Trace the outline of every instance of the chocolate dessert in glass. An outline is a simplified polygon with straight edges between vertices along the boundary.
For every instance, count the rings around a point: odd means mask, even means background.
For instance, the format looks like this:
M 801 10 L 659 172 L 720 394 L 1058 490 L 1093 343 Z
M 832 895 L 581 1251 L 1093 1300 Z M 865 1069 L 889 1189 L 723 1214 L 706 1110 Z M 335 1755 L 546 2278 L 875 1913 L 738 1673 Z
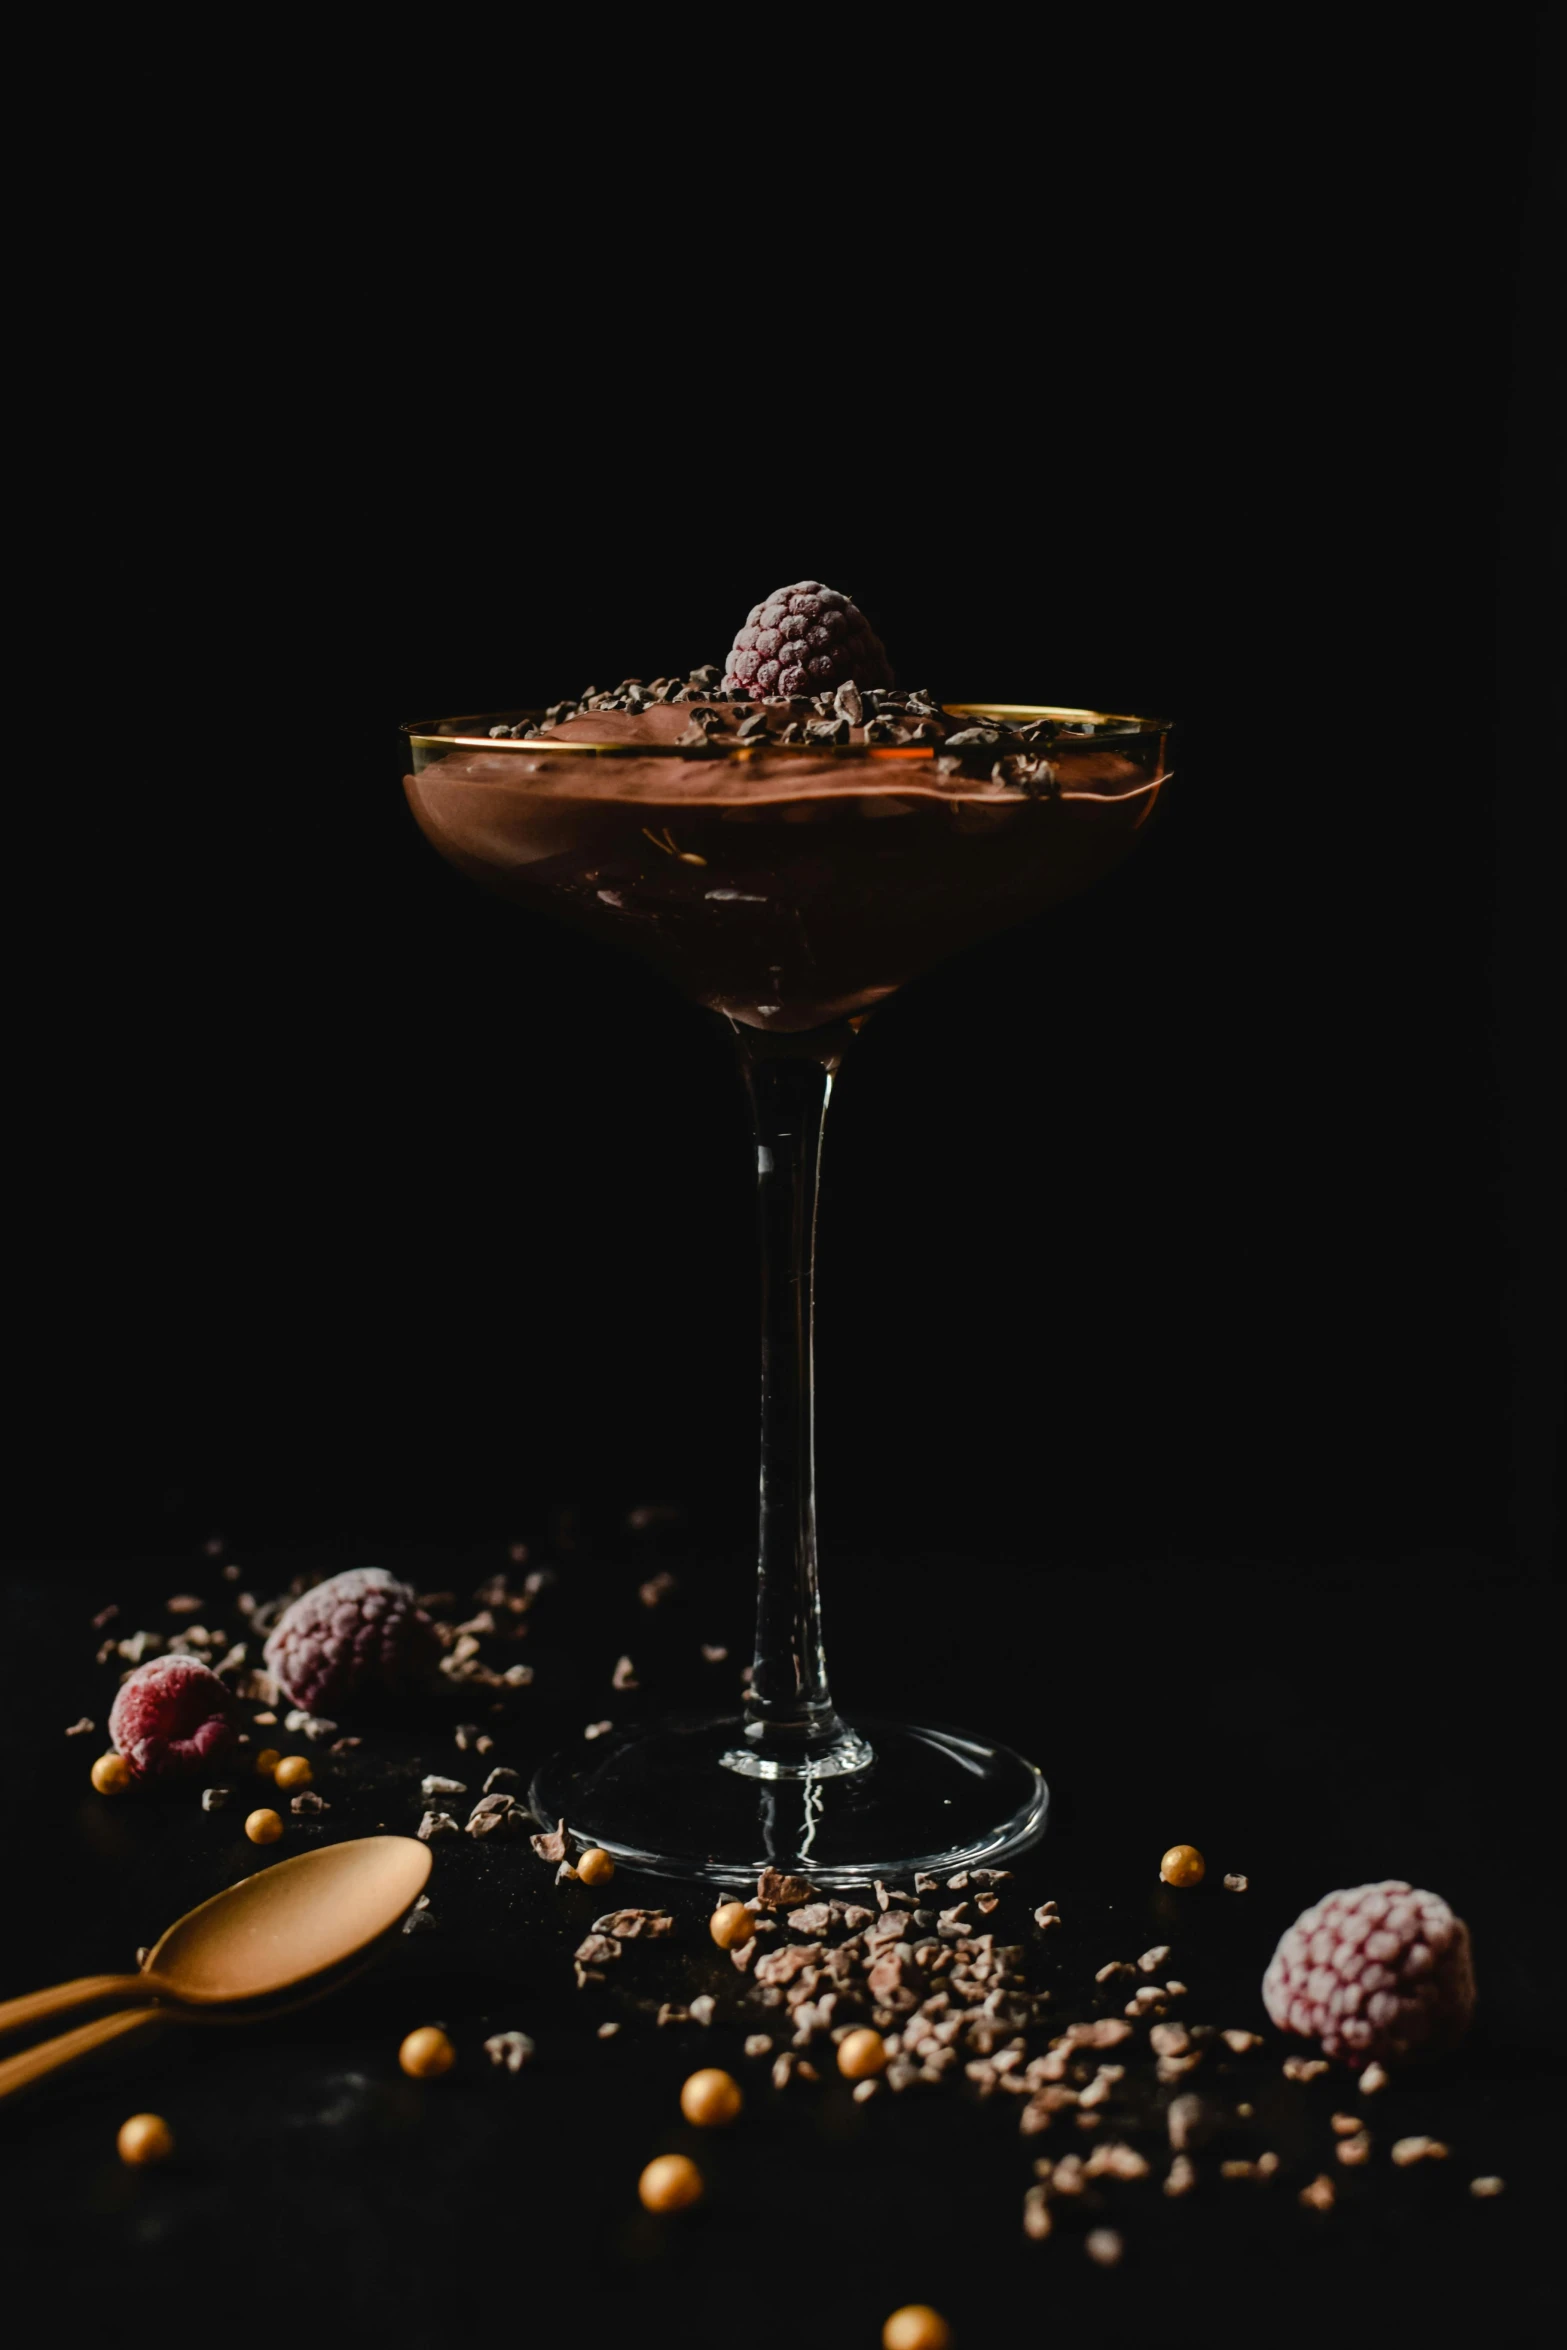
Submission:
M 534 1811 L 629 1866 L 738 1886 L 775 1867 L 829 1886 L 992 1861 L 1031 1842 L 1045 1823 L 1048 1793 L 1036 1766 L 994 1742 L 948 1729 L 837 1711 L 827 1682 L 818 1587 L 812 1432 L 812 1282 L 817 1183 L 824 1118 L 836 1071 L 868 1014 L 916 972 L 1081 890 L 1127 855 L 1168 777 L 1169 722 L 1043 705 L 948 703 L 894 689 L 883 649 L 851 602 L 816 582 L 799 582 L 754 609 L 726 665 L 585 694 L 545 710 L 409 725 L 408 800 L 425 835 L 460 871 L 525 907 L 547 910 L 634 952 L 731 1025 L 753 1104 L 762 1249 L 761 1472 L 756 1646 L 743 1714 L 678 1718 L 586 1743 L 541 1765 L 529 1794 Z

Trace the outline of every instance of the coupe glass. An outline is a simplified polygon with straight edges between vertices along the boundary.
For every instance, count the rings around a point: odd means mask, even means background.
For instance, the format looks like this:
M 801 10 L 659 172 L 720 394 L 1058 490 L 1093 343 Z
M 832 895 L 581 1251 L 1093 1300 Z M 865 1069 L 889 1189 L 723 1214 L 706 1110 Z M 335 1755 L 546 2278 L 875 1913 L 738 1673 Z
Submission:
M 1039 1769 L 1011 1749 L 965 1731 L 838 1711 L 828 1685 L 818 1581 L 812 1418 L 813 1255 L 819 1162 L 827 1103 L 844 1054 L 870 1011 L 917 971 L 1078 891 L 1128 853 L 1168 777 L 1168 722 L 1041 705 L 947 704 L 962 726 L 1048 724 L 1048 764 L 1024 790 L 937 772 L 930 747 L 628 744 L 607 713 L 594 741 L 541 737 L 539 713 L 516 712 L 409 725 L 408 801 L 427 838 L 464 873 L 522 905 L 555 912 L 636 953 L 729 1021 L 739 1049 L 754 1114 L 762 1266 L 760 1509 L 756 1646 L 743 1714 L 674 1717 L 556 1754 L 540 1766 L 529 1793 L 533 1810 L 628 1867 L 740 1887 L 771 1866 L 834 1887 L 997 1860 L 1037 1838 L 1049 1797 Z

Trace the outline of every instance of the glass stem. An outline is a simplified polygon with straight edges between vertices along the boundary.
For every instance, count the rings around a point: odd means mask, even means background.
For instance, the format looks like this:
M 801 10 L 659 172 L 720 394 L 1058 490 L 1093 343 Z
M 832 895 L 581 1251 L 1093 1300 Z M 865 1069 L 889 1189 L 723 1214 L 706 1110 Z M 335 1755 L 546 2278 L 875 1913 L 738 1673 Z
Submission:
M 813 1450 L 813 1274 L 819 1167 L 826 1109 L 842 1048 L 832 1037 L 784 1037 L 749 1030 L 741 1034 L 742 1059 L 754 1114 L 761 1249 L 761 1447 L 757 1630 L 744 1736 L 756 1768 L 785 1775 L 813 1771 L 836 1752 L 838 1769 L 859 1767 L 859 1746 L 836 1715 L 827 1680 L 818 1589 Z

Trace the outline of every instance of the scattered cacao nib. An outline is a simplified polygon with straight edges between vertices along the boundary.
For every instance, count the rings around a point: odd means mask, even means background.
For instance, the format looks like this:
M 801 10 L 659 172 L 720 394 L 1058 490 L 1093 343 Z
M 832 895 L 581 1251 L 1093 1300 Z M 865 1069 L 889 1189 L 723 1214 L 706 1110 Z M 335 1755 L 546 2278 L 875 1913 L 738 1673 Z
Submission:
M 742 1973 L 748 1971 L 753 1964 L 757 1955 L 757 1946 L 754 1940 L 749 1940 L 744 1944 L 731 1948 L 728 1954 L 732 1965 Z
M 284 1722 L 284 1729 L 291 1733 L 302 1733 L 311 1743 L 318 1743 L 335 1735 L 340 1727 L 337 1723 L 312 1714 L 303 1709 L 295 1708 L 288 1713 Z
M 674 1921 L 672 1913 L 659 1909 L 627 1907 L 609 1913 L 593 1922 L 593 1932 L 612 1935 L 622 1940 L 628 1939 L 668 1937 L 673 1933 Z
M 1198 2148 L 1212 2132 L 1213 2118 L 1200 2098 L 1190 2093 L 1174 2098 L 1168 2109 L 1166 2120 L 1170 2145 L 1177 2154 Z
M 598 2025 L 596 2035 L 600 2040 L 608 2039 L 618 2034 L 621 2027 L 618 2021 L 609 2020 Z
M 457 1747 L 462 1751 L 467 1751 L 473 1748 L 479 1736 L 479 1726 L 474 1724 L 461 1724 L 455 1729 L 454 1737 Z
M 291 1812 L 301 1816 L 319 1814 L 330 1808 L 326 1800 L 313 1790 L 305 1789 L 291 1799 Z
M 1330 2068 L 1327 2059 L 1309 2059 L 1301 2057 L 1291 2057 L 1284 2060 L 1282 2070 L 1285 2078 L 1293 2082 L 1310 2082 L 1328 2072 Z
M 1422 2160 L 1447 2160 L 1450 2150 L 1446 2144 L 1427 2135 L 1413 2135 L 1396 2140 L 1390 2150 L 1390 2158 L 1397 2167 L 1405 2167 Z
M 557 1869 L 555 1881 L 558 1885 L 563 1882 L 579 1882 L 577 1870 L 571 1860 L 562 1860 Z
M 1064 2035 L 1051 2043 L 1052 2047 L 1087 2048 L 1098 2049 L 1115 2047 L 1131 2036 L 1131 2025 L 1118 2019 L 1106 2018 L 1069 2025 Z
M 689 2004 L 689 2018 L 700 2026 L 707 2027 L 711 2025 L 716 2008 L 716 2002 L 710 1994 L 703 1994 L 691 2000 Z
M 1035 2241 L 1042 2241 L 1052 2233 L 1053 2221 L 1048 2205 L 1047 2188 L 1042 2184 L 1035 2184 L 1025 2192 L 1023 2211 L 1023 2230 L 1026 2237 Z
M 1230 2028 L 1222 2031 L 1220 2035 L 1232 2052 L 1238 2054 L 1243 2054 L 1263 2044 L 1262 2035 L 1244 2029 Z
M 1198 2181 L 1195 2166 L 1186 2154 L 1176 2154 L 1172 2160 L 1169 2171 L 1163 2183 L 1163 2193 L 1168 2197 L 1177 2198 L 1191 2191 Z
M 523 1785 L 522 1775 L 509 1766 L 499 1765 L 491 1770 L 482 1785 L 481 1795 L 487 1796 L 493 1793 L 520 1790 Z
M 429 1809 L 424 1815 L 416 1832 L 417 1839 L 430 1842 L 441 1836 L 459 1834 L 461 1830 L 457 1821 L 449 1814 Z
M 744 2041 L 743 2052 L 746 2058 L 756 2059 L 771 2053 L 774 2044 L 770 2035 L 757 2033 L 748 2035 Z
M 1084 2166 L 1084 2178 L 1108 2176 L 1125 2181 L 1141 2180 L 1150 2174 L 1150 2165 L 1142 2155 L 1126 2144 L 1114 2141 L 1102 2141 L 1094 2147 Z
M 1249 1888 L 1249 1880 L 1245 1874 L 1237 1873 L 1225 1874 L 1223 1881 L 1224 1890 L 1245 1893 Z
M 879 1909 L 884 1913 L 894 1906 L 912 1910 L 916 1905 L 916 1897 L 894 1888 L 888 1888 L 879 1879 L 874 1884 L 874 1891 Z
M 168 1598 L 165 1603 L 168 1612 L 178 1616 L 194 1615 L 199 1613 L 203 1603 L 199 1596 L 188 1594 L 178 1594 Z
M 1034 1911 L 1034 1923 L 1042 1930 L 1048 1930 L 1058 1926 L 1061 1922 L 1056 1906 L 1053 1902 L 1042 1905 Z
M 91 1618 L 91 1628 L 102 1631 L 119 1616 L 120 1610 L 117 1603 L 109 1603 Z
M 701 1653 L 705 1661 L 714 1664 L 726 1661 L 729 1653 L 727 1647 L 719 1644 L 712 1644 L 704 1642 L 701 1646 Z
M 872 2077 L 856 2082 L 851 2094 L 854 2102 L 861 2103 L 867 2102 L 880 2091 L 881 2083 L 877 2078 Z
M 226 1807 L 231 1799 L 232 1791 L 228 1786 L 215 1785 L 202 1790 L 200 1801 L 203 1812 L 210 1813 L 218 1811 Z
M 1341 2137 L 1353 2135 L 1359 2132 L 1364 2126 L 1358 2116 L 1342 2113 L 1334 2113 L 1330 2118 L 1330 2125 L 1335 2135 Z
M 1147 1950 L 1136 1962 L 1137 1970 L 1145 1975 L 1151 1975 L 1161 1967 L 1170 1954 L 1170 1945 L 1159 1945 Z
M 508 2030 L 493 2035 L 483 2043 L 493 2065 L 503 2067 L 515 2075 L 535 2053 L 535 2044 L 531 2037 L 519 2030 Z
M 937 1876 L 929 1872 L 915 1872 L 915 1894 L 930 1894 L 939 1892 L 942 1888 L 941 1881 Z
M 1505 2182 L 1500 2176 L 1487 2175 L 1473 2178 L 1469 2184 L 1469 2195 L 1478 2199 L 1491 2199 L 1505 2192 Z
M 639 1598 L 643 1607 L 655 1608 L 672 1592 L 678 1587 L 676 1578 L 668 1570 L 660 1570 L 639 1585 Z
M 1190 2035 L 1183 2024 L 1176 2022 L 1155 2025 L 1150 2032 L 1150 2043 L 1158 2057 L 1172 2058 L 1184 2056 L 1191 2047 Z
M 466 1784 L 452 1778 L 432 1774 L 424 1777 L 421 1782 L 421 1793 L 426 1802 L 433 1802 L 437 1797 L 465 1795 L 468 1791 Z
M 437 1922 L 432 1913 L 424 1908 L 416 1906 L 404 1923 L 401 1930 L 404 1935 L 437 1929 Z
M 611 1732 L 614 1726 L 610 1719 L 601 1719 L 585 1726 L 583 1735 L 586 1740 L 593 1741 Z
M 1359 2075 L 1358 2086 L 1362 2095 L 1371 2095 L 1379 2092 L 1387 2086 L 1391 2077 L 1380 2063 L 1374 2061 Z
M 67 1728 L 64 1734 L 68 1737 L 74 1737 L 93 1733 L 96 1725 L 90 1717 L 82 1717 Z
M 566 1857 L 566 1842 L 563 1818 L 557 1824 L 556 1828 L 532 1836 L 530 1840 L 535 1853 L 546 1862 L 557 1863 Z
M 621 1945 L 617 1938 L 591 1931 L 573 1953 L 574 1958 L 582 1966 L 604 1965 L 621 1957 Z
M 1336 2190 L 1331 2177 L 1324 2173 L 1319 2175 L 1299 2191 L 1298 2199 L 1303 2206 L 1323 2212 L 1331 2210 L 1336 2202 Z
M 482 1797 L 475 1806 L 466 1824 L 466 1833 L 475 1838 L 493 1836 L 506 1839 L 522 1833 L 530 1815 L 508 1794 L 498 1793 Z
M 999 1897 L 993 1893 L 984 1893 L 976 1896 L 975 1907 L 983 1915 L 988 1915 L 994 1912 L 999 1906 Z
M 1091 2231 L 1086 2238 L 1084 2248 L 1087 2255 L 1097 2266 L 1112 2267 L 1118 2264 L 1123 2256 L 1124 2248 L 1123 2237 L 1113 2229 L 1101 2227 Z
M 851 1934 L 857 1933 L 872 1922 L 874 1913 L 858 1904 L 845 1905 L 841 1922 Z
M 1372 2143 L 1370 2134 L 1363 2130 L 1339 2140 L 1335 2149 L 1338 2161 L 1346 2167 L 1362 2167 L 1369 2159 Z
M 660 2005 L 655 2019 L 658 2027 L 686 2022 L 690 2020 L 688 2009 L 677 2004 L 667 2002 Z
M 138 1969 L 144 1969 L 151 1955 L 151 1946 L 138 1946 L 135 1956 L 135 1961 Z
M 819 1898 L 814 1887 L 806 1880 L 788 1875 L 768 1868 L 758 1876 L 756 1899 L 765 1909 L 788 1909 Z
M 1188 2054 L 1159 2057 L 1156 2068 L 1156 2075 L 1161 2084 L 1167 2084 L 1179 2080 L 1197 2068 L 1202 2062 L 1202 2051 L 1197 2050 Z
M 274 1710 L 263 1710 L 253 1715 L 253 1722 L 255 1727 L 268 1727 L 275 1726 L 278 1718 Z
M 613 1688 L 619 1693 L 637 1688 L 639 1684 L 631 1658 L 623 1654 L 618 1659 L 612 1673 L 611 1679 Z

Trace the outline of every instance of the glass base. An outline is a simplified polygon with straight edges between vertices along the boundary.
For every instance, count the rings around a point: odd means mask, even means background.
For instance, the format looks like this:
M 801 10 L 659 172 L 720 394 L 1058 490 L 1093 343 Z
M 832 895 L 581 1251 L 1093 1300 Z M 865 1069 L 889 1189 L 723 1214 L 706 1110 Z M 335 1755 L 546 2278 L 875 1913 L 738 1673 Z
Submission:
M 752 1776 L 725 1760 L 744 1749 L 744 1720 L 734 1716 L 676 1718 L 557 1753 L 539 1767 L 528 1800 L 541 1823 L 563 1819 L 572 1838 L 607 1851 L 620 1867 L 750 1890 L 765 1867 L 800 1874 L 819 1887 L 865 1886 L 876 1877 L 906 1879 L 915 1871 L 943 1872 L 1017 1853 L 1041 1836 L 1048 1808 L 1048 1790 L 1037 1768 L 1007 1747 L 940 1729 L 870 1720 L 858 1724 L 856 1741 L 871 1754 L 862 1767 L 785 1778 Z

